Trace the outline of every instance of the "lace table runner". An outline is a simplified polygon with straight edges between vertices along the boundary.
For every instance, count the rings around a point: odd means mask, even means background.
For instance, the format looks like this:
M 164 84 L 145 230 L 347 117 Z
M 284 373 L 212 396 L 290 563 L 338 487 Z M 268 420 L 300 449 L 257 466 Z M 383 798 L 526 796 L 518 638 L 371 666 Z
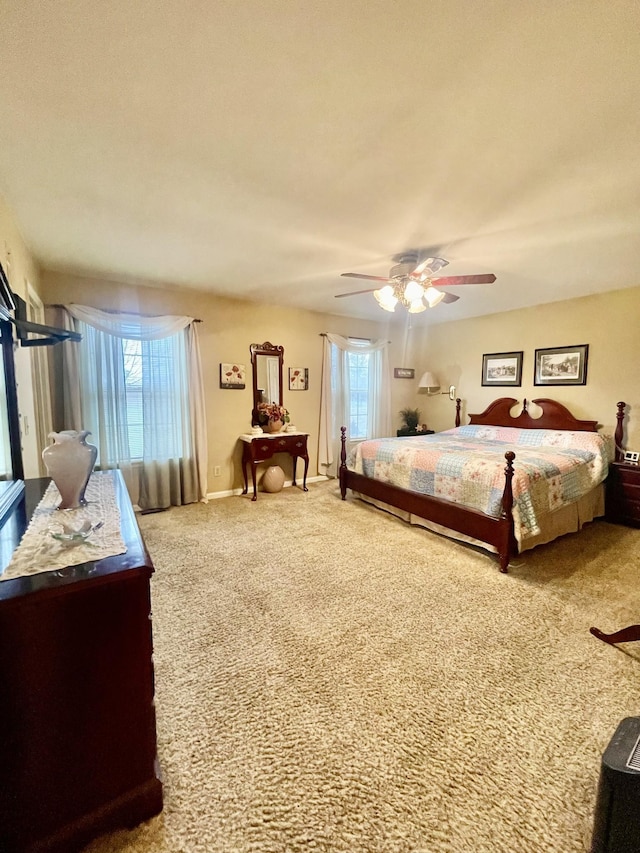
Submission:
M 14 553 L 10 563 L 0 579 L 3 580 L 46 572 L 125 553 L 126 547 L 120 531 L 120 515 L 112 472 L 93 473 L 86 488 L 85 497 L 88 503 L 84 507 L 68 510 L 58 510 L 60 495 L 54 483 L 50 483 L 42 499 L 36 508 L 26 531 Z M 84 541 L 64 542 L 56 540 L 51 533 L 63 533 L 63 524 L 73 531 L 78 531 L 87 520 L 92 527 L 101 523 Z

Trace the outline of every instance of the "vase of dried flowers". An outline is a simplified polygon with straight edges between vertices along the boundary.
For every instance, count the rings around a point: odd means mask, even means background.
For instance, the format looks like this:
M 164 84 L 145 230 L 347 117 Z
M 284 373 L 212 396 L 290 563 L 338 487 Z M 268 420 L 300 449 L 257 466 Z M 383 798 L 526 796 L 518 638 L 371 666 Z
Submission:
M 289 422 L 289 415 L 288 411 L 285 407 L 275 403 L 259 403 L 257 407 L 258 417 L 259 422 L 264 432 L 271 433 L 279 432 L 283 427 L 285 423 Z
M 269 433 L 275 433 L 281 431 L 284 424 L 282 420 L 278 419 L 276 420 L 271 420 L 267 421 L 267 423 L 263 425 L 263 431 Z

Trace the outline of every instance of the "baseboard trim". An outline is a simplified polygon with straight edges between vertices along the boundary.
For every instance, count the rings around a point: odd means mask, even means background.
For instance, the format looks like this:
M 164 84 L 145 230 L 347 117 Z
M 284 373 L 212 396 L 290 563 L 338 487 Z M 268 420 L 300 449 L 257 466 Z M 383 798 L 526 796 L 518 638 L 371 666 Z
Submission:
M 242 495 L 242 489 L 234 489 L 230 490 L 227 490 L 215 492 L 209 492 L 207 495 L 207 500 L 213 500 L 226 497 Z M 319 475 L 312 477 L 307 477 L 307 484 L 326 481 L 331 478 L 324 475 Z M 292 486 L 292 481 L 285 481 L 284 488 Z M 300 480 L 296 485 L 300 486 Z

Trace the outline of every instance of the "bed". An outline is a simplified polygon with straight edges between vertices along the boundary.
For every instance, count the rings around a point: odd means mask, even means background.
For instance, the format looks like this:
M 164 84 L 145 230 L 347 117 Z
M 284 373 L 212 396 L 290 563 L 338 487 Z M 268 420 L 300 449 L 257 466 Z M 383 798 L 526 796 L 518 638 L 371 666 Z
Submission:
M 518 400 L 506 397 L 495 400 L 482 413 L 469 415 L 469 425 L 460 427 L 460 398 L 456 402 L 455 428 L 429 436 L 377 439 L 361 442 L 348 454 L 346 444 L 346 428 L 342 427 L 339 477 L 341 496 L 345 501 L 348 488 L 359 497 L 437 531 L 496 552 L 500 571 L 507 572 L 510 560 L 522 551 L 579 529 L 587 522 L 604 514 L 604 486 L 609 462 L 621 455 L 625 403 L 618 403 L 615 437 L 598 434 L 596 421 L 576 419 L 564 405 L 543 397 L 533 401 L 543 413 L 534 419 L 529 413 L 526 399 L 518 415 L 510 414 Z

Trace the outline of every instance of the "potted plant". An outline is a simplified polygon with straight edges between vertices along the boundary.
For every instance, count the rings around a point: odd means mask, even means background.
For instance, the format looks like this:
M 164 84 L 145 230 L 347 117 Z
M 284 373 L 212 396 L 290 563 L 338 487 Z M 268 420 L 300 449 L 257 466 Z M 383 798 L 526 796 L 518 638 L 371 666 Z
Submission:
M 399 413 L 402 420 L 403 428 L 408 431 L 415 431 L 420 421 L 421 413 L 419 409 L 407 407 L 402 409 Z

